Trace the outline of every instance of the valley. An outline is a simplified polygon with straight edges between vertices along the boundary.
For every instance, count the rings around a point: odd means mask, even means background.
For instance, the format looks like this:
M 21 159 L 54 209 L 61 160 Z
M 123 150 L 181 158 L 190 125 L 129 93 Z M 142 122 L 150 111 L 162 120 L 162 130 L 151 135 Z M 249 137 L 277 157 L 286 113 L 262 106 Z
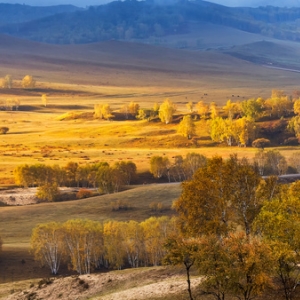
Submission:
M 151 217 L 170 216 L 177 215 L 171 204 L 179 198 L 182 190 L 181 183 L 168 183 L 154 178 L 149 172 L 151 156 L 165 156 L 171 160 L 178 155 L 185 156 L 189 153 L 197 153 L 210 158 L 219 155 L 225 159 L 235 152 L 239 158 L 246 157 L 252 160 L 258 150 L 253 147 L 228 146 L 212 141 L 207 123 L 201 119 L 196 119 L 196 138 L 191 140 L 179 135 L 177 129 L 180 119 L 189 113 L 186 103 L 213 102 L 222 108 L 230 98 L 234 102 L 241 102 L 251 98 L 269 98 L 273 90 L 281 90 L 289 96 L 299 90 L 300 74 L 299 54 L 300 47 L 297 42 L 280 40 L 219 25 L 202 22 L 191 27 L 191 31 L 185 35 L 170 35 L 165 38 L 137 40 L 125 41 L 114 40 L 85 44 L 58 45 L 41 43 L 1 34 L 0 55 L 1 77 L 11 73 L 14 87 L 0 89 L 0 101 L 17 98 L 20 103 L 18 110 L 0 110 L 0 127 L 8 127 L 10 131 L 0 136 L 0 187 L 5 190 L 16 188 L 14 172 L 17 166 L 39 164 L 64 166 L 73 161 L 81 166 L 105 161 L 110 165 L 123 161 L 133 161 L 137 167 L 137 172 L 140 177 L 135 183 L 119 193 L 100 195 L 86 199 L 41 203 L 23 206 L 0 206 L 0 231 L 3 242 L 0 265 L 0 295 L 2 290 L 4 299 L 25 299 L 21 291 L 49 276 L 49 270 L 39 266 L 29 251 L 30 237 L 33 228 L 42 222 L 64 222 L 70 219 L 89 219 L 103 223 L 109 220 L 122 221 L 134 220 L 140 222 Z M 161 123 L 158 118 L 150 120 L 125 119 L 121 109 L 123 105 L 135 102 L 143 109 L 151 110 L 155 103 L 161 104 L 167 97 L 177 106 L 174 121 L 168 124 Z M 124 291 L 134 289 L 139 273 L 129 274 L 128 279 L 112 285 L 105 298 L 96 297 L 92 299 L 112 299 Z M 115 116 L 110 120 L 94 118 L 94 104 L 109 104 Z M 167 278 L 170 273 L 184 280 L 184 274 L 178 269 L 162 267 L 154 270 L 156 278 Z M 273 145 L 270 149 L 279 151 L 287 159 L 300 148 L 296 145 L 292 146 Z M 21 85 L 22 79 L 27 74 L 32 75 L 37 82 L 33 89 L 23 89 Z M 121 199 L 129 203 L 131 209 L 121 211 L 112 209 L 112 204 Z M 155 212 L 151 207 L 152 202 L 162 202 L 165 210 Z M 168 281 L 161 289 L 168 287 L 170 296 L 174 283 Z M 62 274 L 75 275 L 65 265 L 62 269 Z M 153 295 L 152 299 L 167 299 L 165 295 Z M 174 294 L 181 300 L 184 296 L 177 289 Z M 42 101 L 42 94 L 47 95 L 47 106 Z M 19 293 L 7 298 L 11 291 Z M 134 284 L 130 284 L 131 276 L 135 277 Z M 116 272 L 114 280 L 120 280 Z M 145 274 L 145 286 L 149 283 Z M 103 280 L 110 280 L 107 274 Z M 182 43 L 184 49 L 178 49 Z

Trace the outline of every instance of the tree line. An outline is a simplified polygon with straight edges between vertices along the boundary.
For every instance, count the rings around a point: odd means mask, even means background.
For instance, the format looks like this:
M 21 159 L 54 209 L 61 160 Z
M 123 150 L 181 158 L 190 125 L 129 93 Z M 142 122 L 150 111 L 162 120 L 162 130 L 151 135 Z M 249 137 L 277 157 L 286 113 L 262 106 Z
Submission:
M 189 139 L 196 137 L 196 127 L 195 120 L 200 119 L 205 120 L 208 129 L 208 133 L 213 141 L 220 143 L 225 143 L 230 146 L 234 145 L 245 146 L 251 145 L 260 148 L 267 146 L 271 143 L 269 139 L 261 140 L 273 132 L 285 132 L 284 136 L 287 137 L 282 143 L 289 144 L 298 144 L 298 139 L 300 135 L 300 108 L 299 91 L 295 91 L 293 97 L 286 95 L 282 90 L 272 90 L 271 97 L 264 99 L 261 97 L 234 102 L 230 98 L 223 107 L 219 107 L 215 102 L 207 103 L 200 101 L 198 103 L 188 102 L 186 106 L 189 112 L 182 116 L 177 128 L 177 133 Z M 125 120 L 129 118 L 149 121 L 159 118 L 161 122 L 168 124 L 172 122 L 177 109 L 176 105 L 170 99 L 166 99 L 162 104 L 155 103 L 152 109 L 144 109 L 140 108 L 139 104 L 132 101 L 128 104 L 123 105 L 119 110 L 119 114 L 123 115 Z M 112 120 L 116 116 L 108 104 L 95 104 L 94 113 L 95 118 Z M 259 123 L 260 120 L 275 120 L 281 120 L 277 127 L 264 130 Z M 290 121 L 284 121 L 284 118 L 290 118 Z M 291 137 L 296 135 L 296 139 Z
M 227 161 L 218 156 L 207 159 L 205 163 L 196 170 L 192 178 L 183 182 L 181 195 L 172 205 L 178 215 L 172 219 L 165 217 L 148 219 L 140 223 L 133 221 L 124 222 L 110 221 L 103 223 L 85 220 L 71 220 L 64 223 L 50 223 L 38 225 L 33 231 L 31 241 L 32 250 L 37 260 L 50 267 L 52 273 L 57 274 L 61 260 L 68 262 L 74 270 L 81 274 L 90 272 L 94 269 L 102 267 L 110 268 L 139 267 L 163 264 L 184 265 L 187 273 L 189 297 L 194 300 L 193 293 L 208 295 L 217 300 L 225 300 L 230 297 L 247 300 L 254 299 L 268 290 L 276 289 L 277 293 L 282 292 L 282 297 L 288 300 L 292 300 L 298 291 L 300 276 L 298 263 L 300 258 L 300 200 L 299 195 L 300 181 L 289 184 L 279 184 L 278 178 L 274 176 L 262 178 L 258 168 L 245 158 L 238 159 L 237 155 L 232 155 Z M 192 292 L 190 274 L 191 268 L 195 268 L 204 279 L 202 284 Z
M 9 89 L 13 88 L 14 84 L 13 76 L 9 74 L 8 74 L 1 78 L 0 79 L 0 87 L 2 88 Z M 27 89 L 34 88 L 36 84 L 36 80 L 34 79 L 32 75 L 25 75 L 22 80 L 21 83 L 22 88 Z
M 60 199 L 59 187 L 73 187 L 84 188 L 78 195 L 79 198 L 92 196 L 85 188 L 93 188 L 104 194 L 115 193 L 129 185 L 134 181 L 138 179 L 138 175 L 136 165 L 131 161 L 121 161 L 116 163 L 111 166 L 106 162 L 102 162 L 91 164 L 80 165 L 75 162 L 69 162 L 66 166 L 62 167 L 55 165 L 51 166 L 42 164 L 38 164 L 30 165 L 26 164 L 16 167 L 14 171 L 15 183 L 20 186 L 27 187 L 38 187 L 37 196 L 40 200 L 55 201 Z M 155 179 L 162 179 L 171 182 L 180 182 L 191 179 L 197 170 L 207 164 L 207 157 L 201 154 L 190 152 L 185 157 L 181 155 L 176 155 L 171 159 L 165 156 L 154 155 L 150 159 L 149 171 Z M 252 163 L 253 167 L 258 171 L 261 176 L 292 174 L 300 173 L 300 155 L 297 151 L 293 153 L 288 160 L 277 150 L 267 150 L 259 149 L 255 154 Z
M 165 262 L 172 264 L 181 264 L 185 266 L 188 278 L 188 289 L 190 299 L 194 299 L 190 284 L 190 270 L 193 266 L 205 280 L 196 290 L 197 294 L 208 295 L 217 300 L 224 300 L 230 298 L 249 300 L 255 298 L 268 290 L 276 289 L 277 293 L 280 291 L 285 299 L 290 300 L 299 292 L 299 266 L 298 268 L 300 244 L 300 202 L 299 193 L 300 181 L 287 185 L 280 185 L 275 177 L 262 178 L 258 170 L 245 159 L 238 159 L 236 155 L 232 155 L 229 160 L 224 160 L 220 157 L 209 158 L 206 165 L 198 169 L 191 180 L 184 182 L 181 196 L 173 205 L 178 214 L 177 223 L 178 232 L 174 235 L 169 237 L 166 244 L 167 252 Z
M 158 179 L 160 178 L 164 178 L 170 182 L 180 182 L 191 179 L 196 171 L 207 164 L 208 158 L 201 154 L 190 152 L 184 157 L 181 155 L 177 155 L 172 158 L 172 160 L 165 156 L 152 156 L 150 160 L 150 171 L 153 176 Z M 258 171 L 261 176 L 268 176 L 272 175 L 277 176 L 287 174 L 293 174 L 300 173 L 300 152 L 295 152 L 287 159 L 277 150 L 270 150 L 258 149 L 255 154 L 251 163 L 252 166 Z
M 167 217 L 152 217 L 140 223 L 132 220 L 127 222 L 109 221 L 103 224 L 99 222 L 84 219 L 77 219 L 69 220 L 64 223 L 53 222 L 40 224 L 33 229 L 31 239 L 31 250 L 35 257 L 41 264 L 50 268 L 52 274 L 58 274 L 60 265 L 62 261 L 66 264 L 70 265 L 71 269 L 81 274 L 86 274 L 96 269 L 104 268 L 109 269 L 120 269 L 127 267 L 156 266 L 160 264 L 166 252 L 163 246 L 169 233 L 174 230 L 174 220 Z
M 75 162 L 69 162 L 66 166 L 62 167 L 55 165 L 51 166 L 40 164 L 30 165 L 26 164 L 18 166 L 14 171 L 15 181 L 16 184 L 24 187 L 38 187 L 37 196 L 42 200 L 55 201 L 59 199 L 59 187 L 65 186 L 70 187 L 97 188 L 102 193 L 109 193 L 118 192 L 124 185 L 130 185 L 136 176 L 136 165 L 130 161 L 120 161 L 111 166 L 106 162 L 101 162 L 93 164 L 80 165 Z

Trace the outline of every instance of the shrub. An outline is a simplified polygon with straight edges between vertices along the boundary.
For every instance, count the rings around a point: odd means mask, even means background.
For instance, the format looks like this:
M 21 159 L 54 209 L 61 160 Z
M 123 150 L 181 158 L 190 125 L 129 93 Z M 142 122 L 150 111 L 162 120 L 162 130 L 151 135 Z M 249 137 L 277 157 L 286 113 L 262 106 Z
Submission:
M 252 147 L 259 148 L 265 149 L 263 148 L 270 146 L 270 144 L 271 144 L 269 139 L 261 138 L 257 139 L 252 142 Z
M 294 137 L 289 137 L 291 138 L 285 139 L 283 144 L 286 145 L 294 146 L 299 145 L 299 143 L 298 138 Z
M 9 128 L 7 127 L 0 127 L 0 134 L 6 134 L 9 130 Z
M 77 199 L 81 199 L 88 198 L 93 196 L 93 192 L 87 189 L 83 188 L 82 188 L 77 192 L 76 197 Z
M 122 200 L 118 200 L 114 202 L 111 202 L 111 206 L 113 211 L 127 210 L 131 208 L 129 204 L 125 201 Z
M 149 207 L 152 211 L 161 212 L 165 209 L 165 205 L 164 207 L 163 203 L 159 202 L 154 202 L 150 203 Z

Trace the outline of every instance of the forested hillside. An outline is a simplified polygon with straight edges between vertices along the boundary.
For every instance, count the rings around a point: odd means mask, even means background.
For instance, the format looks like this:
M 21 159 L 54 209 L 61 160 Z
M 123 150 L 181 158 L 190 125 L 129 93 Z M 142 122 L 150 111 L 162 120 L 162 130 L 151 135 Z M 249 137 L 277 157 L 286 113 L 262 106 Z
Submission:
M 74 12 L 81 9 L 72 5 L 61 5 L 46 7 L 41 6 L 37 7 L 26 5 L 14 4 L 0 3 L 0 25 L 11 23 L 19 24 L 21 23 L 30 21 L 61 13 Z
M 92 6 L 87 9 L 81 10 L 71 6 L 65 7 L 42 8 L 23 6 L 7 6 L 0 17 L 0 32 L 38 41 L 63 44 L 74 43 L 87 43 L 113 39 L 127 40 L 136 39 L 145 39 L 150 37 L 159 38 L 176 34 L 185 34 L 190 32 L 192 24 L 198 23 L 203 21 L 235 28 L 249 32 L 262 34 L 266 36 L 282 39 L 300 40 L 300 30 L 298 22 L 300 15 L 300 8 L 280 8 L 271 6 L 255 8 L 231 8 L 203 1 L 196 1 L 181 1 L 171 4 L 159 5 L 151 1 L 118 1 L 99 6 Z

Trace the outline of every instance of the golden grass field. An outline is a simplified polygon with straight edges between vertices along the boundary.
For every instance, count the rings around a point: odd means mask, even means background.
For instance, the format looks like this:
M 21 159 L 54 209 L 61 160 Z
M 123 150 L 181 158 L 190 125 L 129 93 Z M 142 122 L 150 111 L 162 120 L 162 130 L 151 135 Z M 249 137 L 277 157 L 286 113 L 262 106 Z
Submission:
M 40 44 L 1 35 L 0 51 L 0 78 L 11 73 L 15 81 L 14 89 L 0 89 L 0 100 L 19 98 L 21 104 L 19 111 L 0 111 L 0 127 L 5 126 L 10 128 L 6 135 L 0 135 L 0 185 L 14 184 L 13 169 L 20 164 L 33 164 L 38 163 L 66 165 L 70 160 L 82 164 L 99 161 L 111 163 L 122 160 L 131 160 L 137 164 L 138 173 L 149 170 L 149 161 L 152 155 L 167 155 L 171 160 L 174 155 L 196 152 L 207 156 L 220 155 L 227 157 L 233 153 L 251 158 L 257 150 L 252 148 L 221 147 L 210 140 L 204 121 L 196 121 L 198 139 L 196 145 L 176 134 L 177 123 L 166 125 L 159 122 L 152 122 L 132 120 L 128 121 L 109 121 L 92 119 L 59 120 L 59 116 L 72 111 L 93 113 L 94 104 L 110 104 L 115 112 L 124 104 L 133 101 L 139 103 L 141 108 L 152 108 L 154 103 L 162 103 L 167 97 L 176 104 L 179 115 L 187 113 L 186 103 L 190 101 L 197 102 L 202 100 L 208 103 L 214 101 L 222 106 L 229 99 L 236 101 L 260 96 L 269 97 L 273 88 L 285 90 L 289 94 L 298 89 L 300 73 L 271 69 L 215 51 L 196 51 L 172 49 L 139 44 L 112 41 L 87 45 L 75 45 L 61 46 Z M 134 219 L 140 221 L 154 214 L 148 206 L 153 201 L 163 202 L 168 208 L 180 194 L 179 184 L 165 185 L 151 185 L 134 188 L 118 194 L 109 195 L 82 200 L 59 203 L 46 203 L 29 206 L 0 208 L 0 234 L 5 242 L 0 264 L 0 282 L 15 282 L 22 279 L 47 276 L 48 271 L 39 267 L 28 252 L 29 241 L 32 228 L 40 222 L 57 221 L 64 221 L 71 218 L 88 218 L 101 221 L 109 219 L 125 220 Z M 134 208 L 125 212 L 113 212 L 109 204 L 119 198 L 127 200 Z M 37 82 L 36 88 L 32 90 L 23 90 L 20 86 L 20 81 L 27 74 L 33 75 Z M 297 147 L 286 147 L 279 150 L 288 157 Z M 43 106 L 41 96 L 46 92 L 48 99 L 47 107 Z M 50 156 L 44 157 L 41 150 L 46 147 L 50 150 Z M 244 41 L 257 42 L 257 37 L 250 37 Z M 170 215 L 174 212 L 169 209 L 162 213 Z M 20 262 L 22 257 L 28 262 L 23 266 Z

